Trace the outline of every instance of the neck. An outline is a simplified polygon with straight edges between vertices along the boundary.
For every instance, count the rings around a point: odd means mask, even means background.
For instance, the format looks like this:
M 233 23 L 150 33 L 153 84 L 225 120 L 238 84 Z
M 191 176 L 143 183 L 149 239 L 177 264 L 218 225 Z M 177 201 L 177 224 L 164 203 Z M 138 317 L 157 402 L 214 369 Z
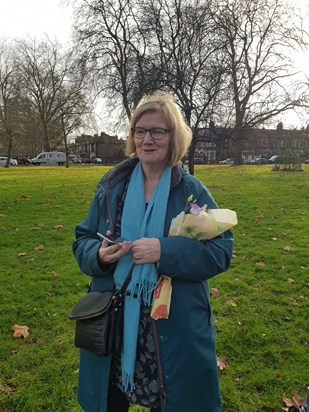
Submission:
M 145 199 L 146 203 L 148 203 L 150 199 L 152 194 L 158 183 L 163 172 L 164 168 L 160 167 L 155 168 L 151 166 L 145 165 L 143 163 L 142 168 L 143 166 L 144 180 L 144 189 Z

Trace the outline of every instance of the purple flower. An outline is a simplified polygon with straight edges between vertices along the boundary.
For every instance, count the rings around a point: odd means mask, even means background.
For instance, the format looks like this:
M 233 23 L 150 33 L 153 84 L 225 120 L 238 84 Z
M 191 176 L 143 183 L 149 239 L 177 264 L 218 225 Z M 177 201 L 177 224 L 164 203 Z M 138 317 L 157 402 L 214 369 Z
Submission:
M 204 207 L 200 207 L 196 204 L 190 203 L 190 213 L 194 215 L 198 215 L 201 211 L 206 210 L 202 208 Z

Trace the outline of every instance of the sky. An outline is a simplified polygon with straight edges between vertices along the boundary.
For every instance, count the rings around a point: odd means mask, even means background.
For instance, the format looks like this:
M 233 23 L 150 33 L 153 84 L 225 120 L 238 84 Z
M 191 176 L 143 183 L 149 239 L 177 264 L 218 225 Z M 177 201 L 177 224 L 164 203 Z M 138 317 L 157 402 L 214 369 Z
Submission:
M 6 38 L 24 38 L 28 36 L 39 38 L 43 37 L 45 33 L 49 36 L 51 40 L 57 39 L 59 42 L 64 44 L 70 41 L 70 37 L 72 22 L 72 9 L 61 0 L 0 0 L 0 9 L 1 13 L 0 22 L 0 36 Z
M 63 45 L 70 43 L 71 28 L 73 20 L 72 6 L 68 5 L 66 0 L 0 0 L 0 38 L 26 38 L 27 36 L 41 38 L 47 34 L 52 41 L 56 39 Z M 309 52 L 302 54 L 295 54 L 294 60 L 297 66 L 300 70 L 309 75 Z M 302 10 L 303 16 L 309 16 L 309 0 L 288 0 L 294 5 Z M 299 124 L 299 119 L 293 117 L 289 123 L 291 124 L 295 122 Z M 287 126 L 286 115 L 283 119 L 279 119 Z

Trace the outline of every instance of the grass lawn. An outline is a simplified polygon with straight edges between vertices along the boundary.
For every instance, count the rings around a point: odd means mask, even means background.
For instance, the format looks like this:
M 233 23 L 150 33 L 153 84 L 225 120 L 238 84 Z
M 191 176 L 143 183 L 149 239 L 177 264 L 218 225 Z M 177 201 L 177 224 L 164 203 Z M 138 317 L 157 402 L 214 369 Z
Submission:
M 277 412 L 283 409 L 282 396 L 291 397 L 294 390 L 304 397 L 308 381 L 309 357 L 308 287 L 309 283 L 309 165 L 301 172 L 272 172 L 269 166 L 196 166 L 196 174 L 210 189 L 220 207 L 237 210 L 239 225 L 234 229 L 235 251 L 230 270 L 210 280 L 210 287 L 218 289 L 218 296 L 212 298 L 217 334 L 217 353 L 228 360 L 228 365 L 220 374 L 224 412 Z M 0 411 L 7 412 L 19 411 L 24 412 L 81 412 L 75 400 L 78 370 L 78 351 L 73 344 L 74 323 L 68 319 L 68 314 L 79 297 L 86 292 L 89 279 L 80 273 L 71 251 L 75 225 L 85 216 L 93 195 L 93 189 L 101 176 L 108 169 L 104 166 L 46 167 L 31 167 L 0 168 L 0 356 Z M 15 324 L 28 326 L 30 335 L 27 339 L 13 339 L 11 327 Z M 132 411 L 146 411 L 133 406 Z

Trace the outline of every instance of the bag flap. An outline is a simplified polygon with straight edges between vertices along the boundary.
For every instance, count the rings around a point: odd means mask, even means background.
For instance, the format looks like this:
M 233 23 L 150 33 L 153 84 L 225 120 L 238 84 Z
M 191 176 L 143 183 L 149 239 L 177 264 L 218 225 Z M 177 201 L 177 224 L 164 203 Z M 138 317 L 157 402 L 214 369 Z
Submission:
M 107 311 L 110 306 L 112 301 L 111 298 L 114 292 L 112 291 L 105 291 L 103 292 L 91 292 L 81 297 L 79 301 L 75 305 L 70 313 L 69 318 L 73 320 L 92 318 L 99 315 L 103 314 Z

